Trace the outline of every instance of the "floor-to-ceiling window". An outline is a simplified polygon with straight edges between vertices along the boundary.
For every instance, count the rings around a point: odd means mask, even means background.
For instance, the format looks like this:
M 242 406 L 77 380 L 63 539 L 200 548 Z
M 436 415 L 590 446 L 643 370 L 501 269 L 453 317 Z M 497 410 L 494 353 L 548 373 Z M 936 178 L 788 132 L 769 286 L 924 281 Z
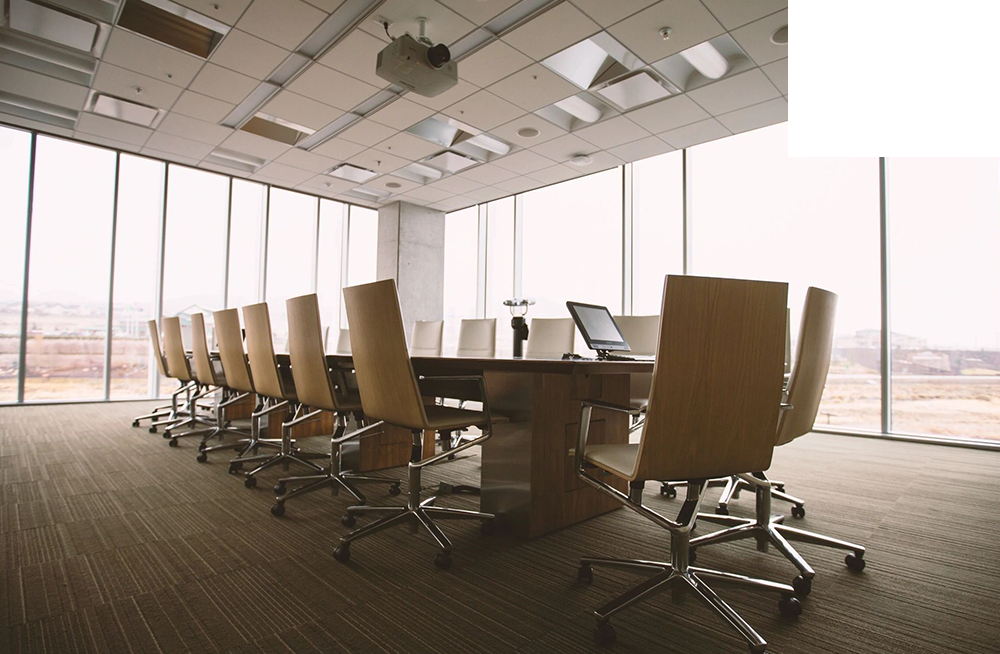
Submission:
M 331 352 L 335 351 L 340 327 L 341 305 L 341 291 L 343 284 L 344 230 L 345 226 L 347 206 L 342 203 L 325 199 L 320 201 L 320 214 L 317 270 L 317 291 L 321 314 L 322 323 L 326 332 L 325 337 L 327 350 Z
M 281 189 L 272 189 L 270 195 L 268 226 L 266 289 L 265 299 L 268 303 L 275 348 L 279 351 L 285 350 L 288 335 L 285 302 L 289 298 L 310 293 L 315 290 L 315 268 L 318 210 L 318 198 Z
M 664 279 L 667 274 L 681 274 L 683 270 L 683 152 L 675 151 L 636 162 L 631 166 L 632 234 L 632 315 L 658 315 L 661 309 Z
M 3 236 L 0 240 L 0 402 L 17 402 L 22 300 L 27 208 L 29 187 L 31 138 L 31 133 L 0 126 L 0 232 Z
M 232 179 L 231 219 L 229 239 L 228 287 L 227 306 L 239 308 L 257 302 L 261 299 L 263 250 L 265 239 L 265 223 L 268 190 L 265 185 L 238 179 Z
M 152 159 L 123 154 L 120 159 L 116 222 L 109 387 L 109 396 L 113 398 L 140 397 L 149 395 L 153 378 L 151 374 L 156 365 L 151 359 L 147 321 L 156 317 L 157 308 L 155 302 L 159 273 L 159 250 L 162 222 L 165 164 Z
M 821 287 L 839 294 L 832 364 L 817 424 L 876 431 L 881 429 L 880 356 L 879 172 L 877 158 L 788 158 L 787 153 L 787 126 L 783 123 L 688 149 L 689 227 L 692 233 L 689 274 L 788 281 L 792 338 L 795 342 L 805 293 L 809 286 Z
M 892 421 L 893 432 L 1000 439 L 1000 158 L 963 159 L 959 158 L 912 159 L 891 158 L 886 161 L 887 204 L 889 229 Z
M 112 151 L 45 136 L 37 136 L 34 178 L 33 207 L 29 273 L 27 351 L 24 396 L 26 400 L 69 399 L 98 399 L 104 396 L 105 347 L 107 329 L 116 154 Z
M 376 281 L 377 248 L 378 242 L 378 211 L 351 204 L 349 212 L 349 251 L 347 285 L 354 285 Z
M 477 307 L 479 243 L 479 213 L 477 205 L 463 210 L 447 214 L 445 219 L 444 270 L 444 323 L 443 349 L 444 355 L 453 355 L 456 350 L 460 324 L 462 318 L 476 318 L 478 314 Z
M 502 304 L 505 300 L 512 299 L 517 292 L 514 285 L 515 257 L 515 200 L 513 196 L 487 203 L 486 290 L 484 304 L 484 315 L 488 318 L 497 318 L 497 333 L 496 356 L 512 356 L 512 336 L 509 326 L 510 310 Z

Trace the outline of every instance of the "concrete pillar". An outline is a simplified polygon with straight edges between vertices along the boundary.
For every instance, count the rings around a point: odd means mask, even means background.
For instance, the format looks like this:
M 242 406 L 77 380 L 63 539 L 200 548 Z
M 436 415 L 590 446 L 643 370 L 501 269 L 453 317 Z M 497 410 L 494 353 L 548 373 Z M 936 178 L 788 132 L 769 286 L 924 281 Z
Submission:
M 397 285 L 404 324 L 408 339 L 415 320 L 443 320 L 444 248 L 445 221 L 443 212 L 400 201 L 379 208 L 377 264 L 377 279 L 394 279 Z

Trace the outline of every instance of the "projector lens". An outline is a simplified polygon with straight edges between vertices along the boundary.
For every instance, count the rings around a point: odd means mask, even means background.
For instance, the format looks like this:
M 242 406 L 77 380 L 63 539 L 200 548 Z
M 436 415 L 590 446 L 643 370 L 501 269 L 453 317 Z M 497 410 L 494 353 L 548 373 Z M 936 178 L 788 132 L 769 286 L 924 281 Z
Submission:
M 438 44 L 429 48 L 427 54 L 428 63 L 435 68 L 439 68 L 450 61 L 450 52 L 446 45 L 442 44 Z

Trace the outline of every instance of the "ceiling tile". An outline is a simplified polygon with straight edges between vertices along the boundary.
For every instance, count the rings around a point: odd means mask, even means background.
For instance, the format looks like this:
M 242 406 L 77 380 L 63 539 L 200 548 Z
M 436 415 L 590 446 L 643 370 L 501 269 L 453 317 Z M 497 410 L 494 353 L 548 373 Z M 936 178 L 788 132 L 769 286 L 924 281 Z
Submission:
M 314 173 L 294 167 L 280 163 L 273 162 L 260 168 L 257 172 L 257 174 L 280 180 L 285 183 L 291 185 L 301 184 L 314 177 Z
M 266 79 L 275 68 L 288 56 L 289 52 L 268 42 L 235 28 L 227 34 L 210 58 L 211 62 L 261 80 Z
M 56 79 L 31 71 L 0 63 L 0 79 L 2 79 L 2 90 L 49 103 L 78 110 L 82 110 L 88 94 L 87 87 Z
M 460 71 L 462 78 L 480 87 L 486 87 L 533 63 L 531 59 L 500 40 L 495 40 L 460 62 Z
M 373 121 L 399 130 L 403 130 L 433 114 L 434 110 L 415 103 L 404 97 L 400 97 L 367 117 Z
M 788 48 L 787 44 L 782 45 L 771 43 L 771 36 L 779 28 L 788 24 L 788 13 L 786 9 L 732 31 L 731 35 L 751 59 L 759 66 L 788 57 Z
M 313 64 L 288 85 L 288 89 L 345 111 L 352 109 L 360 103 L 375 94 L 379 89 L 345 74 L 318 64 Z
M 478 87 L 460 78 L 457 85 L 444 92 L 439 95 L 432 98 L 425 97 L 415 93 L 407 93 L 406 97 L 414 102 L 439 111 L 468 96 L 477 91 Z
M 293 147 L 273 161 L 315 173 L 320 173 L 328 170 L 338 163 L 337 160 L 308 151 L 299 148 Z
M 489 91 L 503 98 L 528 111 L 535 111 L 580 92 L 578 88 L 540 64 L 534 64 L 490 86 Z
M 438 202 L 456 194 L 443 189 L 430 186 L 422 186 L 411 190 L 406 194 L 414 198 L 426 202 Z
M 153 132 L 152 130 L 141 126 L 127 123 L 102 116 L 85 112 L 81 114 L 76 127 L 77 131 L 93 134 L 104 137 L 137 145 L 143 145 Z
M 672 151 L 676 149 L 653 135 L 630 143 L 608 149 L 608 153 L 621 159 L 627 162 L 634 162 L 668 152 Z
M 318 175 L 303 183 L 298 187 L 303 188 L 315 189 L 329 195 L 339 194 L 357 186 L 357 183 L 324 175 Z
M 532 151 L 555 161 L 565 162 L 577 154 L 589 154 L 593 152 L 597 149 L 595 146 L 573 134 L 567 134 L 560 137 L 532 147 Z
M 561 164 L 529 173 L 528 176 L 544 184 L 552 184 L 564 181 L 578 177 L 583 174 L 582 169 Z
M 151 148 L 144 147 L 140 151 L 140 153 L 156 159 L 169 161 L 189 166 L 196 167 L 199 163 L 199 159 L 175 153 L 168 152 Z
M 499 127 L 490 130 L 491 134 L 509 142 L 527 148 L 537 145 L 567 133 L 565 130 L 534 114 L 527 114 Z M 517 132 L 524 128 L 532 128 L 538 131 L 538 135 L 531 137 L 520 136 Z
M 339 138 L 368 147 L 370 147 L 384 140 L 397 133 L 397 131 L 393 129 L 367 119 L 358 120 L 358 121 L 338 134 Z
M 496 187 L 512 193 L 521 193 L 539 187 L 541 183 L 529 177 L 524 176 L 520 176 L 497 183 Z
M 502 37 L 504 41 L 537 61 L 584 39 L 599 31 L 600 27 L 593 21 L 568 2 L 563 2 L 529 21 Z
M 666 132 L 658 135 L 662 139 L 677 149 L 681 149 L 727 136 L 732 133 L 715 119 L 712 118 Z
M 309 4 L 327 13 L 332 13 L 343 4 L 345 0 L 305 0 Z
M 287 50 L 293 50 L 327 17 L 327 13 L 298 0 L 254 0 L 238 22 L 236 27 L 264 39 Z
M 390 21 L 390 32 L 395 38 L 406 32 L 413 34 L 419 33 L 417 19 L 421 17 L 427 18 L 427 36 L 435 43 L 451 44 L 477 27 L 453 11 L 434 0 L 387 0 L 377 10 L 378 15 Z M 372 21 L 365 21 L 362 25 L 363 29 L 383 33 L 383 28 Z
M 78 140 L 115 149 L 131 152 L 140 152 L 141 146 L 100 136 L 77 131 L 66 135 Z
M 412 162 L 400 157 L 372 149 L 369 149 L 346 160 L 347 162 L 373 171 L 382 174 L 394 171 Z
M 625 162 L 611 154 L 603 151 L 599 151 L 590 153 L 591 163 L 583 166 L 578 166 L 573 164 L 567 163 L 561 165 L 573 170 L 579 170 L 584 174 L 589 174 L 593 173 L 617 166 L 623 165 Z
M 651 135 L 647 131 L 624 116 L 618 116 L 579 130 L 573 133 L 602 149 L 606 149 L 643 138 Z
M 467 194 L 472 191 L 483 186 L 482 183 L 456 176 L 450 176 L 428 185 L 428 187 L 444 191 L 450 194 Z
M 237 130 L 222 143 L 221 147 L 257 157 L 266 160 L 274 159 L 289 149 L 290 146 L 241 130 Z
M 11 114 L 0 112 L 0 121 L 12 125 L 39 130 L 55 135 L 71 138 L 74 136 L 74 131 L 70 129 L 59 127 L 46 123 L 29 119 Z
M 100 64 L 92 84 L 92 88 L 121 98 L 164 109 L 170 109 L 182 92 L 182 88 L 105 62 Z
M 215 172 L 240 178 L 248 179 L 252 174 L 244 170 L 241 170 L 209 162 L 202 161 L 198 165 L 199 168 Z
M 527 174 L 545 168 L 550 167 L 557 162 L 529 150 L 523 150 L 499 159 L 495 163 L 496 165 L 521 175 Z M 501 184 L 496 185 L 505 188 Z
M 706 86 L 690 91 L 688 96 L 713 115 L 717 115 L 762 102 L 780 96 L 779 92 L 760 69 L 754 68 L 747 72 L 723 79 Z
M 449 212 L 461 209 L 477 204 L 476 200 L 460 195 L 431 204 L 430 207 L 440 211 Z
M 355 29 L 350 32 L 317 61 L 322 64 L 379 88 L 387 86 L 388 82 L 375 74 L 377 55 L 387 44 L 361 30 Z
M 652 63 L 722 34 L 725 30 L 699 0 L 664 0 L 610 27 L 608 31 L 623 44 L 647 63 Z M 670 39 L 664 40 L 659 33 L 662 27 L 671 27 Z
M 607 27 L 623 19 L 656 2 L 656 0 L 572 0 L 570 1 L 602 26 Z
M 723 125 L 735 134 L 787 121 L 788 117 L 788 102 L 782 97 L 781 97 L 716 117 Z
M 443 149 L 440 145 L 428 141 L 405 132 L 400 132 L 374 146 L 375 149 L 408 159 L 412 161 L 421 159 Z
M 788 0 L 701 0 L 705 5 L 723 25 L 727 30 L 731 30 L 788 7 Z
M 157 128 L 159 132 L 180 136 L 215 146 L 219 144 L 233 133 L 232 129 L 173 112 L 166 115 Z M 152 145 L 160 149 L 167 149 Z
M 467 193 L 463 195 L 478 202 L 487 202 L 511 195 L 511 193 L 491 186 L 484 186 Z
M 192 91 L 184 91 L 172 107 L 173 112 L 201 119 L 208 122 L 219 123 L 231 112 L 235 105 Z
M 766 75 L 783 96 L 788 94 L 788 59 L 786 58 L 766 65 L 761 68 Z
M 319 130 L 343 115 L 342 111 L 311 99 L 286 90 L 281 90 L 260 110 L 264 113 L 278 117 L 309 128 L 315 130 Z
M 329 157 L 342 161 L 347 159 L 365 150 L 365 146 L 354 143 L 343 139 L 339 137 L 335 137 L 327 140 L 310 151 L 321 155 Z
M 470 21 L 478 25 L 482 25 L 512 6 L 520 0 L 490 0 L 486 2 L 482 0 L 438 0 Z
M 380 190 L 386 191 L 394 195 L 397 195 L 410 192 L 419 188 L 420 184 L 407 179 L 390 175 L 384 175 L 365 183 L 364 186 Z
M 156 131 L 146 142 L 145 147 L 188 157 L 199 161 L 206 156 L 215 148 L 211 145 L 167 133 Z
M 492 164 L 485 164 L 470 169 L 459 174 L 458 176 L 464 178 L 485 184 L 495 184 L 518 176 L 518 174 Z
M 251 0 L 174 0 L 179 4 L 194 10 L 204 15 L 229 25 L 233 25 L 240 17 L 250 4 Z
M 486 131 L 517 118 L 525 113 L 522 109 L 508 102 L 485 90 L 481 90 L 445 109 L 443 113 L 478 129 Z
M 207 63 L 191 84 L 189 89 L 233 104 L 241 103 L 251 91 L 258 85 L 257 81 L 249 77 L 210 63 Z
M 102 58 L 102 61 L 144 74 L 164 82 L 187 87 L 203 65 L 203 60 L 178 50 L 115 27 L 110 36 Z
M 629 112 L 625 115 L 631 120 L 647 130 L 654 133 L 665 131 L 708 118 L 709 114 L 686 95 L 679 95 Z

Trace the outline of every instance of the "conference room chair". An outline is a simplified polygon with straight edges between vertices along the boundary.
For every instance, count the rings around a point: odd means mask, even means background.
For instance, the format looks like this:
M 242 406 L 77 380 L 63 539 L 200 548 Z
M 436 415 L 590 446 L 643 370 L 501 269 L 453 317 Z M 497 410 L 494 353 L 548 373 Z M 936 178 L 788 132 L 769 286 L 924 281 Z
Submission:
M 645 316 L 616 316 L 615 320 L 630 347 L 629 356 L 654 356 L 656 351 L 656 340 L 660 321 L 660 317 L 655 314 Z M 630 403 L 632 407 L 645 411 L 648 401 L 652 378 L 652 373 L 632 373 L 630 377 Z M 633 422 L 633 430 L 639 427 L 641 417 Z
M 479 427 L 483 432 L 477 439 L 459 445 L 453 452 L 458 452 L 482 443 L 490 437 L 492 428 L 484 378 L 480 376 L 423 377 L 418 381 L 409 355 L 395 282 L 390 279 L 343 289 L 351 333 L 353 359 L 365 414 L 368 419 L 378 421 L 359 430 L 355 437 L 378 433 L 385 424 L 411 431 L 413 448 L 408 470 L 408 500 L 406 506 L 349 506 L 342 523 L 352 527 L 357 516 L 372 515 L 379 518 L 345 536 L 333 552 L 339 562 L 349 561 L 351 543 L 391 527 L 403 525 L 428 531 L 440 550 L 434 562 L 441 569 L 450 567 L 452 544 L 434 519 L 471 519 L 485 521 L 483 528 L 488 531 L 492 526 L 493 514 L 436 506 L 436 496 L 421 500 L 421 473 L 423 469 L 444 459 L 447 452 L 423 458 L 422 447 L 424 431 L 454 431 L 471 426 Z M 481 411 L 424 403 L 423 397 L 450 397 L 479 400 L 484 404 Z
M 491 358 L 495 357 L 496 337 L 496 318 L 487 319 L 461 319 L 456 356 L 474 358 Z M 468 435 L 463 436 L 462 432 L 455 433 L 441 432 L 441 438 L 442 448 L 447 451 L 451 450 L 464 439 L 470 439 L 475 437 Z M 462 486 L 458 487 L 445 485 L 443 492 L 454 492 L 456 488 L 467 489 L 466 492 L 475 492 L 479 489 L 469 486 Z M 459 407 L 464 407 L 465 403 L 460 401 Z M 454 458 L 453 454 L 448 458 Z
M 806 294 L 795 358 L 787 391 L 787 403 L 793 408 L 782 413 L 776 432 L 776 446 L 784 445 L 801 436 L 811 432 L 821 401 L 830 365 L 837 296 L 826 290 L 810 287 Z M 811 589 L 814 570 L 788 541 L 796 541 L 849 551 L 844 562 L 853 570 L 859 571 L 865 568 L 865 547 L 782 524 L 783 515 L 771 516 L 771 504 L 774 482 L 770 482 L 762 471 L 737 475 L 740 484 L 754 491 L 756 502 L 754 519 L 714 515 L 700 516 L 705 521 L 729 525 L 725 529 L 693 539 L 691 543 L 692 552 L 708 545 L 754 537 L 759 551 L 767 551 L 770 543 L 795 565 L 799 572 L 792 584 L 799 596 L 807 595 Z
M 167 405 L 155 406 L 152 412 L 135 417 L 132 423 L 132 427 L 139 427 L 142 420 L 150 420 L 148 429 L 150 433 L 157 433 L 158 427 L 177 421 L 183 410 L 178 404 L 179 396 L 183 394 L 189 394 L 194 388 L 194 383 L 178 381 L 180 387 L 171 393 L 171 402 Z M 150 338 L 151 346 L 159 374 L 164 378 L 170 378 L 166 368 L 165 360 L 161 349 L 159 331 L 155 320 L 148 320 L 147 325 L 147 330 Z
M 525 358 L 546 359 L 561 359 L 563 354 L 573 352 L 575 344 L 575 325 L 572 318 L 547 319 L 541 318 L 535 318 L 530 321 L 528 337 L 525 349 Z
M 214 420 L 199 414 L 199 401 L 211 394 L 212 389 L 201 385 L 193 375 L 190 363 L 184 347 L 179 316 L 163 318 L 163 345 L 167 374 L 183 383 L 193 384 L 192 392 L 187 396 L 187 405 L 185 413 L 180 419 L 172 423 L 164 430 L 163 437 L 169 439 L 169 446 L 177 446 L 179 438 L 202 435 L 205 431 L 197 425 L 215 426 Z M 188 431 L 176 432 L 180 427 L 191 427 Z
M 284 423 L 284 428 L 289 429 L 299 424 L 318 419 L 325 412 L 334 412 L 336 428 L 331 438 L 330 467 L 318 475 L 281 478 L 275 486 L 276 500 L 270 511 L 275 516 L 283 516 L 285 503 L 290 499 L 325 488 L 332 488 L 335 494 L 344 489 L 360 504 L 367 500 L 354 484 L 369 482 L 388 483 L 390 495 L 399 495 L 401 482 L 383 477 L 366 476 L 340 470 L 341 448 L 344 442 L 358 437 L 358 431 L 344 436 L 350 416 L 362 418 L 362 406 L 360 396 L 348 394 L 343 369 L 329 367 L 323 349 L 320 313 L 317 294 L 287 299 L 288 343 L 292 375 L 299 405 L 293 417 Z M 287 485 L 297 483 L 304 484 L 286 493 Z
M 733 475 L 745 469 L 765 469 L 770 465 L 782 399 L 782 332 L 788 285 L 783 283 L 668 275 L 663 300 L 662 315 L 649 406 L 638 444 L 588 444 L 588 434 L 594 410 L 635 414 L 638 409 L 595 401 L 582 401 L 578 441 L 574 453 L 577 475 L 587 483 L 670 533 L 670 562 L 583 557 L 578 570 L 578 580 L 590 582 L 596 565 L 647 575 L 647 580 L 595 611 L 597 643 L 608 646 L 617 638 L 609 620 L 616 612 L 669 590 L 677 602 L 692 594 L 738 631 L 754 652 L 764 652 L 767 642 L 709 586 L 710 582 L 779 594 L 778 608 L 783 615 L 796 616 L 802 611 L 792 586 L 691 565 L 689 558 L 690 539 L 709 478 Z M 665 479 L 686 482 L 686 498 L 674 520 L 643 504 L 644 482 Z M 618 490 L 627 483 L 628 493 Z
M 440 357 L 442 352 L 443 330 L 444 321 L 415 321 L 412 328 L 410 346 L 410 356 Z
M 258 397 L 258 407 L 250 418 L 260 421 L 267 415 L 269 422 L 269 435 L 274 435 L 276 426 L 280 431 L 280 449 L 278 453 L 238 457 L 230 461 L 230 472 L 235 474 L 247 463 L 257 463 L 256 467 L 245 473 L 245 486 L 252 489 L 257 483 L 256 476 L 265 470 L 279 464 L 285 466 L 294 463 L 307 467 L 317 473 L 325 472 L 322 467 L 311 461 L 316 458 L 326 458 L 326 454 L 302 452 L 291 438 L 290 429 L 284 424 L 273 424 L 273 414 L 295 413 L 298 403 L 295 386 L 290 371 L 279 369 L 273 346 L 271 325 L 267 303 L 259 303 L 243 307 L 247 353 L 255 391 Z

